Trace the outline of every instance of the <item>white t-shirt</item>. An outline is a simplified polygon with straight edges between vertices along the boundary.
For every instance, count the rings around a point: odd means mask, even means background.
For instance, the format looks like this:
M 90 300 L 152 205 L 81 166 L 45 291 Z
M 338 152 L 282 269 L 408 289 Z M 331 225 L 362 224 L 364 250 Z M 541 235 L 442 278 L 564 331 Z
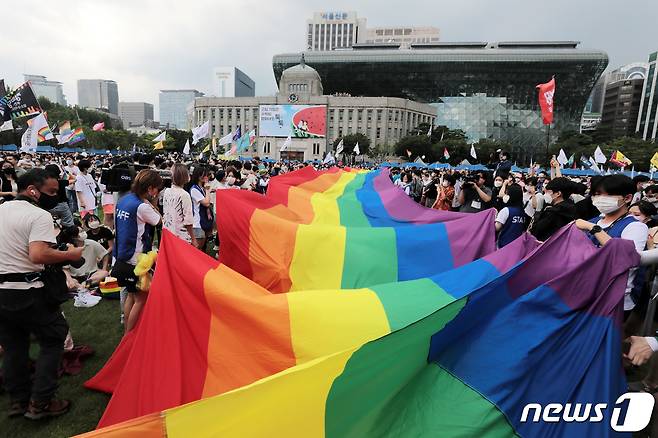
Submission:
M 14 200 L 0 204 L 0 273 L 4 274 L 11 273 L 25 273 L 43 271 L 44 265 L 32 263 L 29 258 L 29 243 L 40 241 L 50 243 L 56 243 L 53 221 L 52 216 L 46 211 L 26 201 L 20 200 Z M 43 283 L 39 281 L 31 283 L 15 282 L 0 283 L 0 289 L 25 289 L 43 287 Z
M 204 194 L 196 187 L 192 187 L 190 191 L 191 198 L 193 207 L 193 228 L 201 229 L 200 220 L 200 216 L 199 211 L 200 201 L 205 198 Z
M 149 202 L 145 202 L 140 204 L 137 210 L 137 233 L 135 246 L 135 250 L 132 257 L 128 262 L 130 264 L 134 266 L 137 262 L 137 255 L 143 252 L 143 244 L 142 240 L 145 230 L 145 225 L 148 224 L 154 226 L 158 224 L 161 220 L 160 214 Z
M 639 252 L 644 251 L 648 237 L 648 226 L 642 222 L 636 221 L 627 225 L 622 232 L 620 238 L 633 241 L 636 249 Z M 636 306 L 631 297 L 631 292 L 633 288 L 633 283 L 635 279 L 637 271 L 637 268 L 632 268 L 629 272 L 627 286 L 624 297 L 624 311 L 631 310 Z M 612 224 L 602 224 L 603 217 L 596 223 L 603 228 L 609 227 Z
M 242 184 L 241 188 L 244 189 L 248 190 L 252 190 L 252 187 L 256 185 L 257 183 L 257 177 L 252 173 L 248 173 L 250 174 L 246 174 L 244 183 Z
M 182 188 L 172 185 L 172 187 L 165 190 L 163 197 L 163 227 L 170 231 L 178 237 L 189 243 L 191 242 L 191 238 L 185 227 L 187 225 L 194 225 L 194 218 L 192 210 L 192 202 L 190 194 Z
M 501 223 L 503 225 L 505 224 L 509 217 L 509 210 L 507 207 L 503 207 L 498 213 L 496 217 L 495 222 Z
M 72 276 L 79 277 L 86 276 L 98 270 L 98 262 L 109 253 L 100 243 L 90 239 L 85 239 L 82 255 L 85 261 L 83 265 L 79 268 L 76 268 L 69 266 L 69 271 Z
M 90 174 L 80 174 L 76 176 L 75 191 L 80 194 L 80 198 L 84 204 L 84 208 L 79 204 L 79 211 L 85 211 L 94 210 L 96 207 L 96 184 L 93 178 Z

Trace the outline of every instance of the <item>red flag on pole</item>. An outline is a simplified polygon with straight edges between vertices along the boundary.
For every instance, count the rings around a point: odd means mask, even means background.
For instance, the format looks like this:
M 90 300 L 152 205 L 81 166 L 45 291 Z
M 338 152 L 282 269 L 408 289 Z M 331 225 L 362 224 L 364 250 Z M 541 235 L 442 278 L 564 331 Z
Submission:
M 550 125 L 553 121 L 554 100 L 555 86 L 555 81 L 554 77 L 547 83 L 537 85 L 539 96 L 539 103 L 541 108 L 542 114 L 543 123 L 546 125 Z

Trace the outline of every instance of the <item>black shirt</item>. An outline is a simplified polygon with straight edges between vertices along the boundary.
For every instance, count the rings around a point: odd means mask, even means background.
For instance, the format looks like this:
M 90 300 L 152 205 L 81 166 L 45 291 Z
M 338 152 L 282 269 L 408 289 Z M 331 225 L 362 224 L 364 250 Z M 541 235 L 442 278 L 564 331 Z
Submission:
M 544 209 L 533 222 L 530 233 L 540 241 L 546 240 L 561 228 L 577 218 L 577 214 L 575 204 L 569 199 L 555 205 L 547 205 Z
M 94 230 L 92 229 L 88 229 L 87 236 L 88 239 L 96 241 L 102 245 L 105 249 L 109 249 L 109 241 L 114 239 L 114 234 L 108 227 L 102 226 Z

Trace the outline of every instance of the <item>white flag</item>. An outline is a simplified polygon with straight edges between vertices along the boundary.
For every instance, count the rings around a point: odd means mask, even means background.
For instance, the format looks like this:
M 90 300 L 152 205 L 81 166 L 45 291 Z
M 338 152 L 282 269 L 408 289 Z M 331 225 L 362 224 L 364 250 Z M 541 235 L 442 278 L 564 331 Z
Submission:
M 23 134 L 21 140 L 21 145 L 20 152 L 32 153 L 36 152 L 38 140 L 38 128 L 33 124 L 27 128 Z
M 155 143 L 166 140 L 166 131 L 162 131 L 159 135 L 152 140 Z
M 594 158 L 597 164 L 598 163 L 603 164 L 607 161 L 606 157 L 603 153 L 599 146 L 597 146 L 597 147 L 594 154 Z
M 0 132 L 13 129 L 13 125 L 11 120 L 9 120 L 7 121 L 1 125 L 0 126 Z
M 197 144 L 200 139 L 207 138 L 210 132 L 210 130 L 209 121 L 206 121 L 201 125 L 197 127 L 192 129 L 193 137 L 192 145 L 193 143 L 193 145 Z
M 568 163 L 568 159 L 563 149 L 560 149 L 560 151 L 557 158 L 558 163 L 563 166 L 567 164 Z
M 360 151 L 358 142 L 357 142 L 354 148 L 354 151 L 355 155 L 360 155 Z
M 431 137 L 433 129 L 431 128 L 433 128 L 431 124 L 430 123 L 429 131 L 428 129 L 427 136 L 430 137 Z
M 330 164 L 335 163 L 335 160 L 331 153 L 332 152 L 328 152 L 324 160 L 323 159 L 323 164 Z
M 477 159 L 476 151 L 473 144 L 472 146 L 471 144 L 470 155 L 475 159 Z
M 283 145 L 280 150 L 282 152 L 288 148 L 291 144 L 292 143 L 291 139 L 291 135 L 289 135 L 284 142 Z
M 342 153 L 344 148 L 343 143 L 343 141 L 342 138 L 336 148 L 336 155 L 340 154 Z
M 137 149 L 136 147 L 136 143 L 134 143 L 132 148 L 132 152 L 135 153 Z
M 219 140 L 218 145 L 221 146 L 226 145 L 231 143 L 234 135 L 234 132 L 229 132 L 228 134 L 223 137 Z
M 183 154 L 188 155 L 189 155 L 190 151 L 190 146 L 189 139 L 187 139 L 186 143 L 183 150 Z

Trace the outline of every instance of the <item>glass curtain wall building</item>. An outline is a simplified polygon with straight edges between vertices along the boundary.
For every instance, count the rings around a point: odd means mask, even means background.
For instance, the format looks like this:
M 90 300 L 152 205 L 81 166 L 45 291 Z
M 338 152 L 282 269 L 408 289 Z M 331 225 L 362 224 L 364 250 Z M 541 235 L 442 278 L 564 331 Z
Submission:
M 609 58 L 604 51 L 577 49 L 578 42 L 470 42 L 466 43 L 446 43 L 412 44 L 408 50 L 378 45 L 362 45 L 348 50 L 304 53 L 306 62 L 319 72 L 326 94 L 347 93 L 353 96 L 384 96 L 401 97 L 434 105 L 437 109 L 436 124 L 464 130 L 470 140 L 491 139 L 509 142 L 521 152 L 532 154 L 534 149 L 544 149 L 547 128 L 542 123 L 536 88 L 537 84 L 548 82 L 554 74 L 556 81 L 554 132 L 579 129 L 582 113 L 594 85 L 607 66 Z M 302 53 L 275 55 L 273 59 L 274 74 L 278 81 L 283 70 L 297 63 Z
M 656 115 L 658 111 L 658 96 L 657 89 L 658 75 L 656 71 L 658 56 L 658 51 L 649 55 L 649 68 L 647 77 L 644 83 L 640 105 L 640 109 L 636 129 L 636 133 L 645 140 L 655 142 L 657 137 L 658 129 L 658 123 L 656 123 Z

